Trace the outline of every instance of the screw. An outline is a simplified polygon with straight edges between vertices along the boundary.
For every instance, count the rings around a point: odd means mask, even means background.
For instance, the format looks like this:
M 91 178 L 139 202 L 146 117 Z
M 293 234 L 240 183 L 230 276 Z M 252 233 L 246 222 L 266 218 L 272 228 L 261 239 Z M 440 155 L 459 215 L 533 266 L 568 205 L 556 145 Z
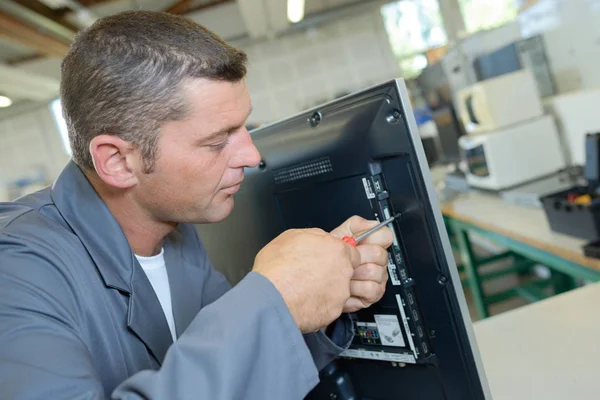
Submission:
M 315 112 L 309 119 L 310 124 L 313 128 L 319 125 L 322 119 L 322 114 L 319 112 Z
M 399 122 L 401 119 L 401 114 L 399 110 L 394 109 L 391 113 L 386 116 L 386 118 L 387 122 L 391 124 L 395 124 Z
M 441 275 L 438 279 L 438 283 L 441 285 L 445 285 L 448 283 L 448 279 L 445 276 Z
M 264 170 L 266 167 L 266 162 L 263 160 L 261 160 L 258 165 L 259 169 Z

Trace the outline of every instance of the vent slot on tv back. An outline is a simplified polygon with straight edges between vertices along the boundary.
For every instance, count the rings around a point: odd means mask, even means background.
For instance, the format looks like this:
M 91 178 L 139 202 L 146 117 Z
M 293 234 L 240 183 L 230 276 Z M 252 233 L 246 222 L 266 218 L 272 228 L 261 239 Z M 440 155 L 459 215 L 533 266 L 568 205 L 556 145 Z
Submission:
M 289 167 L 285 168 L 277 169 L 273 171 L 275 183 L 279 184 L 291 182 L 319 175 L 333 171 L 332 163 L 329 157 L 321 157 L 321 158 Z

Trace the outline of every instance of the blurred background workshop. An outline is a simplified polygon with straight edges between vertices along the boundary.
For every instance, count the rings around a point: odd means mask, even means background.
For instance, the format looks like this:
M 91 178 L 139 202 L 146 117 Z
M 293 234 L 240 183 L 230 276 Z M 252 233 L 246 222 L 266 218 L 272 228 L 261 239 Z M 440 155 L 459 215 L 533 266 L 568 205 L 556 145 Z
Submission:
M 0 0 L 0 201 L 9 201 L 52 183 L 69 159 L 70 150 L 58 95 L 61 59 L 77 31 L 92 24 L 98 18 L 131 9 L 158 10 L 185 16 L 209 28 L 249 55 L 248 83 L 254 108 L 247 127 L 255 128 L 390 79 L 405 78 L 421 137 L 474 322 L 518 311 L 530 304 L 568 292 L 584 291 L 600 279 L 600 110 L 600 0 L 306 0 L 292 13 L 282 0 Z M 592 303 L 600 300 L 598 289 L 585 310 L 572 311 L 583 319 L 599 314 Z

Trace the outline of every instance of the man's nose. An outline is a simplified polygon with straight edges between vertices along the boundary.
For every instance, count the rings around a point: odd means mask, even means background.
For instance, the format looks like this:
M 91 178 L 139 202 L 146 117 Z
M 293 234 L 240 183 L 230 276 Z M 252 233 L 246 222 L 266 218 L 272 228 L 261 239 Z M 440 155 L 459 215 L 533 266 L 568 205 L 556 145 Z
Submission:
M 254 144 L 252 138 L 250 134 L 245 127 L 241 133 L 240 131 L 241 136 L 240 140 L 240 144 L 236 150 L 235 158 L 236 160 L 234 167 L 248 167 L 252 168 L 258 166 L 261 159 L 260 153 Z

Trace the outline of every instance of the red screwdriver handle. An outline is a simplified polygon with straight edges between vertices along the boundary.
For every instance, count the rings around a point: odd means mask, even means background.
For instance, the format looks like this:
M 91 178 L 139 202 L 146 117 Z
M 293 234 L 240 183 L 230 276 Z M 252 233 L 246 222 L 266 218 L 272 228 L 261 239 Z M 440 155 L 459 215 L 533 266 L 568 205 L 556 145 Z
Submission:
M 345 242 L 349 244 L 354 247 L 358 246 L 357 245 L 357 243 L 354 237 L 349 236 L 345 236 L 341 239 Z

